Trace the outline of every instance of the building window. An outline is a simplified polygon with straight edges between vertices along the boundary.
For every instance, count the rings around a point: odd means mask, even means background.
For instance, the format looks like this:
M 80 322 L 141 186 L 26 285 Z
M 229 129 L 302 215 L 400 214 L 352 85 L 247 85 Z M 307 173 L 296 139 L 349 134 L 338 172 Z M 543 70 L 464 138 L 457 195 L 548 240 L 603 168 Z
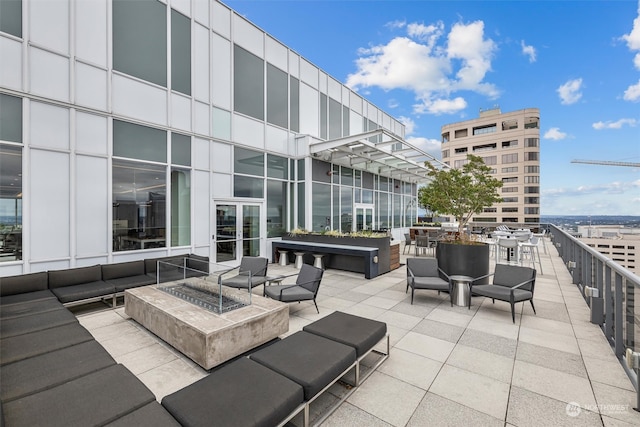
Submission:
M 288 128 L 288 119 L 289 115 L 288 106 L 288 78 L 287 74 L 269 63 L 267 63 L 267 122 L 284 128 Z
M 342 115 L 342 108 L 341 104 L 332 98 L 328 98 L 328 135 L 329 139 L 336 139 L 342 137 L 342 125 L 341 121 Z
M 312 183 L 312 231 L 323 231 L 331 229 L 331 185 L 316 183 Z
M 518 187 L 503 187 L 502 190 L 503 193 L 516 192 L 518 191 Z
M 502 178 L 502 182 L 505 183 L 511 183 L 518 182 L 518 177 L 504 177 L 506 178 Z
M 538 215 L 539 213 L 539 207 L 525 207 L 524 210 L 524 214 L 527 215 Z
M 516 213 L 518 212 L 518 208 L 516 207 L 503 207 L 502 210 L 503 213 Z
M 517 203 L 518 201 L 518 197 L 504 197 L 502 200 L 503 203 Z
M 290 130 L 295 132 L 299 132 L 299 80 L 291 76 L 290 76 L 289 80 L 290 84 L 289 101 L 289 112 Z
M 20 146 L 0 143 L 0 262 L 16 261 L 22 259 L 22 147 Z M 14 98 L 3 95 L 0 96 L 0 126 L 5 123 L 5 115 L 10 111 L 5 111 L 5 103 L 3 98 Z M 0 139 L 7 140 L 5 132 L 3 128 L 0 132 Z M 20 116 L 20 125 L 22 121 Z
M 163 163 L 167 163 L 166 132 L 162 130 L 148 127 L 118 120 L 113 120 L 113 155 L 119 157 Z
M 0 2 L 0 31 L 10 34 L 17 37 L 22 37 L 22 0 L 4 0 Z
M 288 185 L 286 181 L 270 180 L 267 180 L 267 237 L 280 237 L 284 235 L 286 231 L 287 215 L 286 216 L 287 208 L 287 187 Z
M 264 120 L 264 61 L 258 57 L 238 46 L 234 44 L 234 111 L 241 113 L 260 120 Z
M 539 198 L 537 197 L 525 197 L 524 199 L 524 203 L 527 204 L 539 204 Z
M 502 145 L 502 148 L 516 147 L 518 144 L 518 140 L 513 140 L 509 141 L 503 141 L 501 145 Z
M 460 138 L 467 137 L 468 135 L 468 129 L 464 128 L 466 129 L 459 129 L 455 131 L 455 138 Z
M 455 169 L 459 169 L 463 167 L 463 166 L 469 162 L 469 160 L 468 159 L 464 159 L 462 160 L 455 160 L 454 163 L 454 167 Z
M 187 95 L 191 95 L 191 20 L 183 15 L 172 9 L 171 14 L 171 80 L 172 90 L 178 91 Z
M 234 147 L 234 173 L 263 177 L 265 176 L 264 167 L 264 153 L 239 147 Z
M 483 209 L 483 213 L 495 213 L 497 212 L 497 208 L 493 207 L 489 207 L 491 208 L 485 208 Z
M 516 223 L 518 222 L 518 218 L 516 217 L 503 217 L 502 220 L 502 222 L 507 223 Z
M 538 147 L 539 145 L 539 138 L 525 138 L 525 147 L 529 148 L 532 147 Z
M 191 166 L 191 137 L 184 135 L 176 133 L 172 133 L 171 138 L 171 163 L 176 165 L 187 166 Z
M 495 123 L 493 124 L 475 127 L 473 129 L 473 135 L 479 135 L 484 134 L 493 133 L 497 131 L 497 127 Z
M 493 223 L 497 222 L 497 218 L 493 217 L 474 217 L 473 220 L 475 222 L 479 222 L 477 223 L 484 222 L 488 222 Z
M 455 154 L 460 154 L 469 152 L 467 147 L 463 147 L 461 148 L 456 148 L 455 150 Z
M 449 132 L 448 132 L 441 134 L 441 142 L 444 143 L 449 142 Z
M 518 123 L 516 119 L 512 119 L 514 120 L 510 120 L 502 122 L 502 129 L 503 131 L 508 130 L 517 129 L 518 127 Z
M 539 176 L 525 176 L 525 183 L 539 183 Z
M 22 99 L 18 97 L 2 94 L 0 94 L 0 140 L 11 142 L 22 143 L 23 136 L 22 131 L 23 118 L 22 115 Z
M 539 187 L 537 186 L 525 186 L 524 191 L 525 194 L 538 194 L 539 192 Z
M 138 1 L 120 0 L 113 0 L 113 68 L 129 75 L 166 87 L 167 83 L 167 26 L 166 5 L 156 0 L 142 0 Z
M 190 220 L 191 218 L 191 210 L 190 171 L 178 168 L 172 168 L 171 175 L 171 246 L 188 246 L 191 242 L 190 238 L 191 226 Z
M 531 217 L 527 218 L 527 216 L 524 220 L 525 223 L 538 223 L 540 222 L 540 218 L 538 217 Z
M 532 166 L 525 166 L 525 173 L 538 173 L 540 172 L 540 168 L 538 165 L 534 165 Z
M 350 135 L 350 109 L 346 106 L 342 105 L 342 136 L 346 136 Z
M 517 166 L 515 167 L 508 167 L 502 168 L 502 173 L 516 173 L 518 172 L 518 168 Z
M 537 117 L 525 117 L 524 124 L 524 128 L 527 129 L 538 129 L 539 127 L 539 118 Z
M 449 156 L 449 150 L 447 149 L 448 150 L 443 150 L 442 153 L 442 157 L 444 158 L 448 158 Z
M 510 154 L 503 154 L 502 157 L 502 164 L 517 163 L 518 161 L 518 153 L 512 153 Z
M 525 160 L 528 161 L 538 161 L 539 159 L 539 153 L 537 152 L 529 152 L 525 153 Z
M 496 149 L 496 144 L 494 143 L 490 144 L 488 144 L 478 145 L 473 147 L 473 152 L 479 152 L 492 150 Z

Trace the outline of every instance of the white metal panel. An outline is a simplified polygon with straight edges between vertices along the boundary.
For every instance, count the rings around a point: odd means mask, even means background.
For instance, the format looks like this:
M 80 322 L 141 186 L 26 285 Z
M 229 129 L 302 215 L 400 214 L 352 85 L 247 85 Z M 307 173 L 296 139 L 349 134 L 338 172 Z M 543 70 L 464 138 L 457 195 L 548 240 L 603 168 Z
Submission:
M 285 71 L 289 70 L 288 69 L 288 49 L 282 44 L 268 35 L 265 36 L 266 44 L 266 60 L 273 65 Z
M 231 114 L 229 111 L 223 110 L 213 107 L 212 110 L 212 135 L 213 137 L 227 141 L 231 141 Z
M 213 173 L 212 176 L 212 198 L 228 198 L 232 197 L 232 176 L 227 174 Z
M 283 155 L 287 155 L 287 146 L 289 133 L 281 128 L 268 125 L 266 127 L 266 135 L 265 150 L 279 153 Z
M 264 122 L 254 120 L 237 114 L 232 114 L 233 137 L 233 141 L 262 150 L 264 149 Z
M 30 228 L 30 248 L 31 260 L 36 261 L 70 257 L 70 199 L 69 154 L 33 149 L 30 153 L 30 162 L 29 169 L 31 177 L 30 184 L 30 197 L 31 205 L 29 223 L 24 225 Z
M 305 84 L 300 84 L 300 133 L 315 136 L 319 135 L 319 96 L 318 91 Z
M 108 257 L 106 256 L 90 256 L 92 257 L 84 258 L 76 258 L 75 265 L 75 267 L 79 267 L 92 266 L 98 264 L 107 264 L 108 262 Z
M 90 1 L 75 1 L 75 55 L 79 58 L 103 67 L 107 67 L 107 13 L 108 9 L 106 0 L 94 0 Z
M 367 108 L 367 112 L 366 117 L 370 120 L 375 121 L 373 122 L 379 123 L 378 114 L 379 111 L 377 107 L 376 107 L 372 104 L 368 102 L 366 102 Z
M 199 169 L 203 169 L 209 171 L 210 163 L 210 150 L 209 148 L 210 144 L 209 140 L 205 140 L 200 138 L 194 138 L 192 144 L 193 158 L 194 160 L 193 164 L 194 168 Z
M 357 113 L 361 115 L 363 114 L 362 105 L 363 99 L 356 93 L 351 91 L 350 96 L 350 102 L 349 104 L 351 109 L 355 111 Z M 361 132 L 357 132 L 355 133 L 359 133 Z
M 113 86 L 112 93 L 114 113 L 164 125 L 167 125 L 167 91 L 156 86 L 113 73 Z
M 232 173 L 232 145 L 218 142 L 212 142 L 211 146 L 212 152 L 212 171 L 216 172 L 227 173 Z
M 294 77 L 299 79 L 300 71 L 299 73 L 300 63 L 300 56 L 294 52 L 293 51 L 289 51 L 289 73 Z
M 194 69 L 193 96 L 197 99 L 208 102 L 210 94 L 209 77 L 210 50 L 209 45 L 209 36 L 210 32 L 205 28 L 197 24 L 194 26 L 193 55 Z
M 342 98 L 342 86 L 340 82 L 329 76 L 328 79 L 328 88 L 327 92 L 330 97 L 339 102 L 341 102 Z
M 195 120 L 194 129 L 196 133 L 204 135 L 210 135 L 210 105 L 195 101 L 194 104 L 194 116 Z
M 171 126 L 180 129 L 187 131 L 191 131 L 191 98 L 174 92 L 175 93 L 171 93 Z
M 350 135 L 356 135 L 364 132 L 363 127 L 363 117 L 359 114 L 352 110 L 350 110 L 350 116 L 349 127 Z
M 204 24 L 208 29 L 210 26 L 209 21 L 209 6 L 210 0 L 193 0 L 193 7 L 194 19 L 198 22 Z
M 231 46 L 229 41 L 215 34 L 212 34 L 212 54 L 213 64 L 211 80 L 212 84 L 212 103 L 226 109 L 231 109 L 231 92 L 232 88 L 231 81 Z
M 69 125 L 70 122 L 69 117 L 70 113 L 68 109 L 50 104 L 42 103 L 33 101 L 30 106 L 30 146 L 64 150 L 68 150 L 70 138 Z
M 30 263 L 30 272 L 37 272 L 55 270 L 67 269 L 71 267 L 69 260 L 57 261 L 48 261 L 40 262 L 32 259 Z
M 105 70 L 81 63 L 76 61 L 76 69 L 75 80 L 76 78 L 75 95 L 77 104 L 105 111 L 107 108 L 107 82 L 108 76 Z
M 300 58 L 300 79 L 304 82 L 308 84 L 315 89 L 318 89 L 318 75 L 319 71 L 317 67 L 307 61 L 303 58 Z
M 191 1 L 189 0 L 171 0 L 171 7 L 177 11 L 188 17 L 191 17 Z
M 76 230 L 76 255 L 81 257 L 108 253 L 108 214 L 110 210 L 108 192 L 108 162 L 106 158 L 77 155 L 76 160 L 76 191 L 75 195 L 76 217 L 75 222 Z
M 194 202 L 194 220 L 193 227 L 194 245 L 197 246 L 209 245 L 212 233 L 211 229 L 210 202 L 211 204 L 210 183 L 210 173 L 201 171 L 193 171 L 193 190 L 192 199 Z
M 343 85 L 341 91 L 342 89 L 342 98 L 341 96 L 342 104 L 345 106 L 349 107 L 350 103 L 350 92 L 349 88 Z
M 233 41 L 235 43 L 261 58 L 264 58 L 264 32 L 242 17 L 234 13 L 233 16 Z
M 57 0 L 55 1 L 32 1 L 28 2 L 29 8 L 29 34 L 30 42 L 43 46 L 64 54 L 69 54 L 69 0 Z
M 19 42 L 0 35 L 0 58 L 3 58 L 0 62 L 0 86 L 18 90 L 22 90 L 22 43 Z
M 229 39 L 231 35 L 230 25 L 231 19 L 231 12 L 229 8 L 223 5 L 217 1 L 211 1 L 211 13 L 212 17 L 211 24 L 211 28 L 219 34 Z
M 76 151 L 82 153 L 107 156 L 108 152 L 108 125 L 107 118 L 102 116 L 77 111 L 75 120 L 76 126 Z
M 321 93 L 327 94 L 327 81 L 328 75 L 324 72 L 320 70 L 319 71 L 319 89 Z
M 68 102 L 69 98 L 69 59 L 65 57 L 42 50 L 31 46 L 29 50 L 30 56 L 30 84 L 32 93 Z

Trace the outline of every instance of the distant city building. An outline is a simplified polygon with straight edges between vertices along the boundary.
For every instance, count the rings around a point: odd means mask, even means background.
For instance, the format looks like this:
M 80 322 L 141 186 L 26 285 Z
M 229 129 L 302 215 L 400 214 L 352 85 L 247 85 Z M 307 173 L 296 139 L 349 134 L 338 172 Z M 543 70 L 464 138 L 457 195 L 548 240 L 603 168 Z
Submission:
M 640 248 L 640 228 L 628 228 L 623 226 L 613 225 L 601 225 L 599 226 L 578 226 L 577 238 L 603 255 L 631 271 L 636 273 L 636 258 L 637 248 Z
M 482 157 L 485 163 L 493 169 L 492 174 L 504 183 L 500 191 L 503 202 L 488 208 L 472 219 L 471 225 L 476 227 L 485 226 L 493 226 L 497 223 L 505 223 L 512 227 L 519 226 L 532 227 L 540 223 L 540 114 L 538 108 L 530 108 L 507 113 L 502 113 L 498 107 L 487 110 L 481 110 L 479 118 L 445 125 L 441 127 L 442 161 L 455 168 L 461 168 L 467 161 L 467 155 L 472 154 Z

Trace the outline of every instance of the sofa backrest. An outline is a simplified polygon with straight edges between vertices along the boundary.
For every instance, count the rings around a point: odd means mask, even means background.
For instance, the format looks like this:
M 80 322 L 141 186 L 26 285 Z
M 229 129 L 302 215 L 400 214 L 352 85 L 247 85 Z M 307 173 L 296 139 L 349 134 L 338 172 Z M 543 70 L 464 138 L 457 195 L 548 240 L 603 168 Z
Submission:
M 102 274 L 102 280 L 110 280 L 119 278 L 136 276 L 145 274 L 145 264 L 143 260 L 135 261 L 110 264 L 105 264 L 101 266 Z
M 48 272 L 48 284 L 50 289 L 87 283 L 89 283 L 102 280 L 101 265 L 94 265 L 96 266 L 83 267 L 64 270 L 54 270 Z
M 36 273 L 32 273 L 20 275 L 4 277 L 0 277 L 0 296 L 7 296 L 30 292 L 40 291 L 48 289 L 48 276 L 47 272 L 40 272 Z

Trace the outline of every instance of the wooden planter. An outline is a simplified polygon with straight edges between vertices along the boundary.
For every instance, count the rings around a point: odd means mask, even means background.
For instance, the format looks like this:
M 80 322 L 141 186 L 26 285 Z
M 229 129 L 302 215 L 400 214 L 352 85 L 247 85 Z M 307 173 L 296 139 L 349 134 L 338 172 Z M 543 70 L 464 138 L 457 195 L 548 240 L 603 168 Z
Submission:
M 469 245 L 444 242 L 439 242 L 436 248 L 436 257 L 438 261 L 438 265 L 443 271 L 449 275 L 463 275 L 475 278 L 489 274 L 489 264 L 490 246 L 486 244 L 479 244 Z M 475 283 L 483 284 L 489 283 L 488 278 Z

